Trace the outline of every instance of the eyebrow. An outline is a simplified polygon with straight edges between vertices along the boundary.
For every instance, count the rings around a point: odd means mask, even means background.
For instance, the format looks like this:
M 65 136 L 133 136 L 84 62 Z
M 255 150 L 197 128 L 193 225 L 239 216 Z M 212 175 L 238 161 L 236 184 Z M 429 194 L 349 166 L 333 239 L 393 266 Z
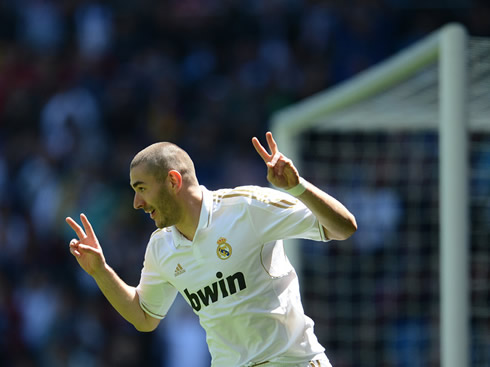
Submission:
M 135 189 L 140 185 L 144 184 L 144 182 L 142 181 L 138 181 L 132 184 L 130 185 Z

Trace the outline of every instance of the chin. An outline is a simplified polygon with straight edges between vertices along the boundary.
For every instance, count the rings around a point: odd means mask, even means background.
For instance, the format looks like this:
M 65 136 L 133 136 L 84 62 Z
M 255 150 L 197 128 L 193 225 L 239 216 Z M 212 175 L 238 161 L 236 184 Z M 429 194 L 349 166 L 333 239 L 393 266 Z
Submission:
M 156 227 L 160 229 L 161 229 L 165 228 L 169 226 L 168 223 L 164 222 L 155 222 Z

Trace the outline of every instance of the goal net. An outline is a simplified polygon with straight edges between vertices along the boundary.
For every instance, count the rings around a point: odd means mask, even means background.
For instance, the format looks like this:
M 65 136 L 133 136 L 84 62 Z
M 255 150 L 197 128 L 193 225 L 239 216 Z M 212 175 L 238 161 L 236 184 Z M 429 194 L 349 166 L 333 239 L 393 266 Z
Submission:
M 306 311 L 316 322 L 316 332 L 335 367 L 407 366 L 481 367 L 490 365 L 490 130 L 490 39 L 467 37 L 462 26 L 451 24 L 383 63 L 340 85 L 279 111 L 272 119 L 272 129 L 281 150 L 295 161 L 302 175 L 343 202 L 356 216 L 359 230 L 348 240 L 323 246 L 306 241 L 287 248 L 301 274 L 303 301 Z

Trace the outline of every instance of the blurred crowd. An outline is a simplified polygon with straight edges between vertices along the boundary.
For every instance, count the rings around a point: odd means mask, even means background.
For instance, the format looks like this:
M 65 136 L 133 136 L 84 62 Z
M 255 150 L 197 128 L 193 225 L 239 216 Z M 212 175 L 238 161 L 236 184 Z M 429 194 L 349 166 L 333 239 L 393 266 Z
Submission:
M 460 21 L 475 35 L 490 36 L 490 9 L 486 1 L 450 1 L 356 0 L 346 1 L 282 0 L 106 0 L 3 0 L 0 4 L 0 365 L 22 367 L 159 366 L 210 365 L 203 334 L 190 309 L 178 300 L 172 315 L 152 334 L 139 334 L 109 306 L 90 277 L 82 272 L 68 250 L 68 242 L 74 235 L 63 218 L 85 212 L 93 224 L 110 265 L 132 286 L 138 283 L 145 247 L 154 225 L 148 218 L 133 209 L 128 167 L 134 154 L 152 142 L 167 140 L 183 146 L 193 157 L 201 183 L 212 189 L 243 184 L 267 185 L 263 164 L 250 143 L 252 135 L 262 138 L 272 112 L 333 85 L 382 60 L 448 22 Z

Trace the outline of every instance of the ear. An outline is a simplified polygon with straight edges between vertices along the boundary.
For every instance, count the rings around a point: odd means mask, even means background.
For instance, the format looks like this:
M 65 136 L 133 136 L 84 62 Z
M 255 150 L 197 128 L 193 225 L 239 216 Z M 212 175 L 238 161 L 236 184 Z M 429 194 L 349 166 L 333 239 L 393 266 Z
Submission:
M 170 184 L 172 189 L 176 192 L 180 191 L 180 190 L 182 187 L 183 181 L 182 176 L 179 171 L 174 170 L 170 170 L 168 173 L 169 182 Z

